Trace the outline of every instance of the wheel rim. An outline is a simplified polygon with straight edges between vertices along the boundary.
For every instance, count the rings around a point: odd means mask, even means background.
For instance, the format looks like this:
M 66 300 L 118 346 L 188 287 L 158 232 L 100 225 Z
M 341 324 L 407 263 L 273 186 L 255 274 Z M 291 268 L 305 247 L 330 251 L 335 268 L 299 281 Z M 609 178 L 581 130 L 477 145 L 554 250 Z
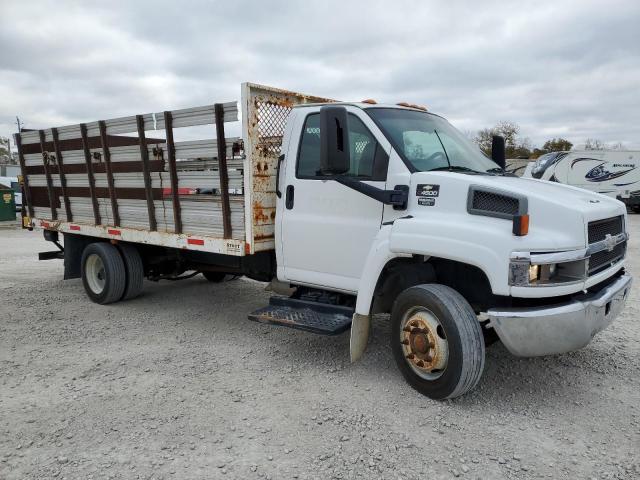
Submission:
M 106 274 L 103 261 L 99 255 L 95 254 L 91 254 L 87 258 L 85 265 L 85 275 L 89 287 L 93 293 L 98 294 L 103 292 L 106 282 Z
M 440 377 L 446 368 L 449 354 L 448 343 L 443 327 L 434 313 L 423 307 L 413 307 L 406 312 L 402 320 L 400 334 L 400 341 L 405 361 L 417 375 L 426 380 L 434 380 Z

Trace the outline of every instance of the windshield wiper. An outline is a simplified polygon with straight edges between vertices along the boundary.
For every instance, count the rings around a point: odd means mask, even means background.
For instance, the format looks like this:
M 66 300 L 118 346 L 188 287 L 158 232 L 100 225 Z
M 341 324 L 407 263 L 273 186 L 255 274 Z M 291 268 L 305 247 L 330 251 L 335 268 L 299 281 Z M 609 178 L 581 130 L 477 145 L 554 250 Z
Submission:
M 493 167 L 495 168 L 488 169 L 486 172 L 490 174 L 500 175 L 505 176 L 514 177 L 518 177 L 514 173 L 506 171 L 507 170 L 501 167 Z
M 478 174 L 486 174 L 486 172 L 483 172 L 471 169 L 467 167 L 456 165 L 448 165 L 450 166 L 446 166 L 438 167 L 431 169 L 425 171 L 455 171 L 471 173 Z

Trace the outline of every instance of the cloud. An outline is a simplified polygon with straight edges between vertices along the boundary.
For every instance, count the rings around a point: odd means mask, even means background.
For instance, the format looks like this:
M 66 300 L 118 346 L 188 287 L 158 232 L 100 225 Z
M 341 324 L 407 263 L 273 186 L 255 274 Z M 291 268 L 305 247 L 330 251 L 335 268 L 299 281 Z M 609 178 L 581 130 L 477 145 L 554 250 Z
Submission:
M 464 131 L 475 131 L 506 119 L 520 124 L 524 135 L 539 145 L 550 137 L 562 135 L 578 145 L 589 137 L 640 148 L 640 44 L 636 33 L 640 4 L 634 0 L 603 2 L 578 1 L 518 2 L 425 1 L 233 2 L 192 1 L 188 2 L 114 1 L 110 2 L 30 1 L 3 1 L 0 34 L 0 136 L 14 132 L 16 113 L 30 129 L 237 99 L 241 81 L 250 81 L 347 100 L 374 98 L 387 102 L 408 101 L 425 104 Z

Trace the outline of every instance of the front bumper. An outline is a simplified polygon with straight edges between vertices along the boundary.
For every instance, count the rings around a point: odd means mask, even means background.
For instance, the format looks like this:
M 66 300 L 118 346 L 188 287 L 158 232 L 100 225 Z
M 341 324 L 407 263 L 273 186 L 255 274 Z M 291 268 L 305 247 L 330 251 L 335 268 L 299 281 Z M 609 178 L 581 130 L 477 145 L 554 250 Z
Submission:
M 632 281 L 631 276 L 625 274 L 596 293 L 579 294 L 573 297 L 571 301 L 559 305 L 544 307 L 492 309 L 488 311 L 489 326 L 493 327 L 506 348 L 514 355 L 526 357 L 557 354 L 572 351 L 583 347 L 588 344 L 595 334 L 607 327 L 617 316 L 622 309 L 627 299 Z

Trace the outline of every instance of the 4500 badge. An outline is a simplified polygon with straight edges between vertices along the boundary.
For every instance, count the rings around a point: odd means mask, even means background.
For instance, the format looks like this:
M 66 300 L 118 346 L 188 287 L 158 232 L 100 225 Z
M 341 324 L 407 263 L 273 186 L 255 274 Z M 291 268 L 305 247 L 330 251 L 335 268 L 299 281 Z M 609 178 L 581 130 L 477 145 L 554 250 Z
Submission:
M 418 204 L 422 206 L 431 206 L 435 205 L 435 197 L 439 196 L 440 185 L 434 184 L 418 184 L 416 190 L 416 196 L 418 196 Z

